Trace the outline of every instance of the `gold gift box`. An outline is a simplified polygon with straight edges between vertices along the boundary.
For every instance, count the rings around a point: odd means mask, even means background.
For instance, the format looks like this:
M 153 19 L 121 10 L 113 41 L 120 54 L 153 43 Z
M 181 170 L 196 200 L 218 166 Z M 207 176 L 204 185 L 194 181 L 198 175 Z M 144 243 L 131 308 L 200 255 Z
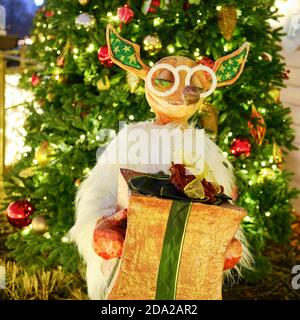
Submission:
M 236 232 L 240 222 L 245 215 L 245 211 L 228 203 L 219 206 L 196 203 L 192 203 L 185 230 L 184 240 L 182 246 L 177 278 L 176 299 L 193 300 L 217 300 L 222 299 L 222 291 L 223 271 L 226 249 Z M 172 200 L 134 194 L 129 197 L 127 231 L 119 271 L 108 298 L 112 300 L 151 300 L 156 299 L 157 280 L 166 229 L 172 204 Z

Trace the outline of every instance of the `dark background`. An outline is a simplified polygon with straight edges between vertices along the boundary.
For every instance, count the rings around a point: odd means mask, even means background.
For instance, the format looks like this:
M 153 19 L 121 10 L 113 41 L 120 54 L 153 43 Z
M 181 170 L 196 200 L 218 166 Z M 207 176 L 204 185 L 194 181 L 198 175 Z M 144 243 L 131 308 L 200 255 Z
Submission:
M 13 35 L 17 35 L 22 38 L 30 33 L 32 26 L 32 21 L 35 12 L 37 8 L 33 0 L 0 0 L 0 5 L 3 5 L 6 9 L 6 29 L 8 34 Z

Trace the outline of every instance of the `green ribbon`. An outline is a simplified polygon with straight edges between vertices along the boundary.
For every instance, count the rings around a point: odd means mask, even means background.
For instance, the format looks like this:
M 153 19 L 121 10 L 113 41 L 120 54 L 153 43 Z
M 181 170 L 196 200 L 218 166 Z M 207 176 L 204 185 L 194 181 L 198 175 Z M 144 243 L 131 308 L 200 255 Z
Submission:
M 182 251 L 186 228 L 192 204 L 192 202 L 180 201 L 174 200 L 172 204 L 167 225 L 162 249 L 160 262 L 157 279 L 156 294 L 156 300 L 175 300 L 176 298 L 177 283 Z

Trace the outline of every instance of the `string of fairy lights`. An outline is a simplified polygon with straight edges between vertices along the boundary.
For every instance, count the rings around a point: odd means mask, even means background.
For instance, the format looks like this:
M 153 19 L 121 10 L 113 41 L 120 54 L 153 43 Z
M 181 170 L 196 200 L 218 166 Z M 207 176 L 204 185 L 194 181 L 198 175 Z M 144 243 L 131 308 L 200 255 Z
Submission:
M 29 102 L 33 100 L 32 94 L 28 91 L 20 89 L 18 85 L 20 78 L 20 74 L 8 74 L 5 78 L 5 95 L 6 133 L 5 161 L 5 165 L 9 166 L 20 160 L 23 155 L 26 156 L 26 153 L 31 151 L 31 147 L 25 146 L 24 142 L 24 138 L 26 135 L 26 131 L 24 128 L 24 123 L 27 116 L 28 112 L 24 105 L 25 101 Z

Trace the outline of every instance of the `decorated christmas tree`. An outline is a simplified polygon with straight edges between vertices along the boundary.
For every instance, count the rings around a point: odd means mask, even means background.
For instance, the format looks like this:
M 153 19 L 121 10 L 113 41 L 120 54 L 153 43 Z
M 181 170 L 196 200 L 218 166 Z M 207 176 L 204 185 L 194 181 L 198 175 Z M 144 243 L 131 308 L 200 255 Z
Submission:
M 5 189 L 7 196 L 3 204 L 7 209 L 8 220 L 14 228 L 6 243 L 12 257 L 18 262 L 33 268 L 49 268 L 59 265 L 68 271 L 76 271 L 81 263 L 76 249 L 66 236 L 74 221 L 74 200 L 76 189 L 95 163 L 98 147 L 105 147 L 108 140 L 99 135 L 100 129 L 111 129 L 111 137 L 117 133 L 120 121 L 133 122 L 154 118 L 145 98 L 143 81 L 115 66 L 108 56 L 105 34 L 106 24 L 111 23 L 123 37 L 141 45 L 143 60 L 150 67 L 162 57 L 177 55 L 189 57 L 201 64 L 211 67 L 218 58 L 237 49 L 247 40 L 251 45 L 247 63 L 243 74 L 235 85 L 214 92 L 192 120 L 200 127 L 204 127 L 234 166 L 237 180 L 236 203 L 247 210 L 248 214 L 242 224 L 256 260 L 256 272 L 263 271 L 262 253 L 268 240 L 280 243 L 287 241 L 293 216 L 291 200 L 297 194 L 296 190 L 290 190 L 288 184 L 291 174 L 285 171 L 284 154 L 293 148 L 294 135 L 288 109 L 280 103 L 280 93 L 286 73 L 284 63 L 279 53 L 280 30 L 271 30 L 269 19 L 276 19 L 277 15 L 273 0 L 254 1 L 198 0 L 142 1 L 48 0 L 43 8 L 37 12 L 31 37 L 33 42 L 28 51 L 28 58 L 36 60 L 36 68 L 25 70 L 21 85 L 33 91 L 35 98 L 34 102 L 26 104 L 29 114 L 25 124 L 27 153 L 10 169 L 5 178 Z

